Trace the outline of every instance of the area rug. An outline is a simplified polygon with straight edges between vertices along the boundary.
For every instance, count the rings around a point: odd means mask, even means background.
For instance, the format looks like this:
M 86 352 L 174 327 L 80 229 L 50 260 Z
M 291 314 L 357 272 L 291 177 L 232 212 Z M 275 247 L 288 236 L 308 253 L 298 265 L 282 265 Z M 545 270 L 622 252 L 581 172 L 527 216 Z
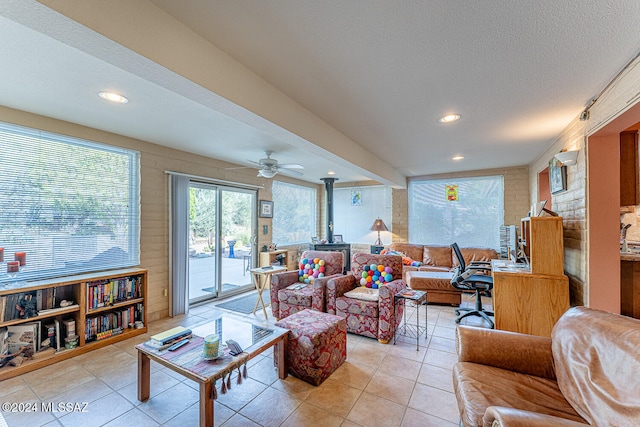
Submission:
M 257 292 L 251 292 L 250 294 L 217 304 L 216 307 L 245 314 L 252 313 L 257 301 L 258 301 L 258 296 Z M 266 306 L 270 305 L 270 290 L 264 290 L 262 294 L 262 298 Z

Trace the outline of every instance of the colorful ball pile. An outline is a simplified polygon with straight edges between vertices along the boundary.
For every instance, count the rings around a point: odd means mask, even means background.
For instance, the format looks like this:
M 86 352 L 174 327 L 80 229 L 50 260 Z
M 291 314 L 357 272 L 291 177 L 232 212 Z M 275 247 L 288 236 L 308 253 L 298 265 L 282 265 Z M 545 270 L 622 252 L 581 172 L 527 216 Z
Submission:
M 325 261 L 318 258 L 311 259 L 303 258 L 300 263 L 299 268 L 299 281 L 308 284 L 313 282 L 316 278 L 324 277 L 325 267 Z
M 392 271 L 393 271 L 391 267 L 386 267 L 382 265 L 373 264 L 364 266 L 360 281 L 360 284 L 369 288 L 377 289 L 381 285 L 385 283 L 391 282 L 393 280 Z

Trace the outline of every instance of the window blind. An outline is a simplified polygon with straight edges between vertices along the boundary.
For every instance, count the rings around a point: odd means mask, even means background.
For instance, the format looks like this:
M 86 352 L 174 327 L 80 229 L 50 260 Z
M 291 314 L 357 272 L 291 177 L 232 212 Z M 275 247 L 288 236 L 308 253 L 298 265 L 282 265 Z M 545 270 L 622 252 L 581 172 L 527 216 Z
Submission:
M 9 277 L 4 269 L 0 270 L 0 283 L 12 282 L 62 276 L 101 270 L 139 265 L 140 204 L 139 185 L 139 152 L 4 123 L 0 123 L 0 204 L 2 211 L 0 218 L 0 241 L 5 263 L 14 260 L 16 253 L 25 252 L 25 261 L 16 277 Z
M 274 204 L 274 208 L 272 226 L 272 237 L 274 242 L 279 245 L 284 245 L 296 243 L 310 242 L 312 236 L 317 236 L 316 229 L 316 202 L 317 192 L 315 188 L 286 183 L 274 180 L 272 184 L 272 196 Z
M 504 192 L 503 175 L 478 177 L 426 180 L 412 180 L 409 184 L 409 242 L 428 244 L 449 245 L 456 241 L 460 247 L 488 247 L 498 250 L 500 246 L 499 230 L 504 220 Z

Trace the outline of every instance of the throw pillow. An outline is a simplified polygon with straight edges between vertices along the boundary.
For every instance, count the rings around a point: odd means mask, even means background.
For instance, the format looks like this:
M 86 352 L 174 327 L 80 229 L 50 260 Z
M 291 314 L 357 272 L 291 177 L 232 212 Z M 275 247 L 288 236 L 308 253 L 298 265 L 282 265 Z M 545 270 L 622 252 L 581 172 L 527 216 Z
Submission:
M 363 271 L 361 275 L 360 284 L 361 286 L 369 288 L 376 289 L 381 285 L 385 283 L 391 282 L 393 279 L 392 271 L 391 267 L 386 267 L 382 265 L 374 264 L 366 265 L 363 267 Z
M 393 255 L 397 255 L 402 256 L 402 260 L 404 265 L 418 267 L 422 265 L 422 261 L 417 261 L 407 256 L 402 252 L 389 249 L 386 249 L 381 252 L 381 254 Z
M 325 267 L 325 261 L 318 258 L 311 259 L 303 258 L 300 263 L 299 268 L 299 281 L 308 284 L 313 282 L 316 278 L 324 277 Z
M 378 301 L 378 289 L 372 289 L 365 287 L 361 286 L 354 289 L 350 291 L 345 293 L 344 296 L 347 297 L 367 301 Z

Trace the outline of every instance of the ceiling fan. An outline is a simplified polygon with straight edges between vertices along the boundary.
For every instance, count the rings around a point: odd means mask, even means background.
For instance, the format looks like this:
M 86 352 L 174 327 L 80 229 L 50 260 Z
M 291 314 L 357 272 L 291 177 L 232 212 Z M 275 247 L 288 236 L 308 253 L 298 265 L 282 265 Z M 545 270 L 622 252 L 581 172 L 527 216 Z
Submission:
M 304 175 L 295 169 L 304 169 L 303 165 L 295 164 L 279 164 L 276 159 L 271 158 L 273 151 L 266 150 L 265 153 L 267 157 L 261 159 L 257 162 L 249 160 L 247 161 L 255 166 L 243 167 L 226 168 L 226 170 L 249 168 L 254 167 L 258 169 L 258 177 L 273 178 L 278 172 L 283 171 L 297 175 Z

